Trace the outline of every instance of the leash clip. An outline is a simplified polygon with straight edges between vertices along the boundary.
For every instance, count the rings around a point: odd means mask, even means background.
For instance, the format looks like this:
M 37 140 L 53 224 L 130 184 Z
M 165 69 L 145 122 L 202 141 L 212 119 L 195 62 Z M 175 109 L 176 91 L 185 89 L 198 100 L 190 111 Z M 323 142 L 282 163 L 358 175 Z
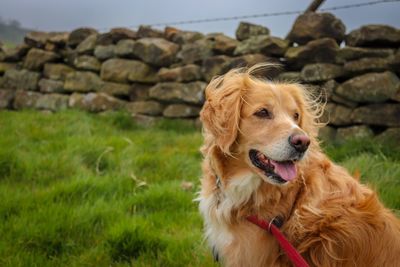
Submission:
M 271 233 L 271 227 L 273 223 L 275 226 L 274 222 L 275 221 L 277 217 L 273 217 L 269 222 L 268 227 L 268 232 Z
M 268 232 L 271 233 L 271 229 L 272 225 L 274 225 L 278 228 L 281 228 L 283 224 L 283 220 L 281 216 L 277 216 L 273 217 L 270 221 L 268 225 Z

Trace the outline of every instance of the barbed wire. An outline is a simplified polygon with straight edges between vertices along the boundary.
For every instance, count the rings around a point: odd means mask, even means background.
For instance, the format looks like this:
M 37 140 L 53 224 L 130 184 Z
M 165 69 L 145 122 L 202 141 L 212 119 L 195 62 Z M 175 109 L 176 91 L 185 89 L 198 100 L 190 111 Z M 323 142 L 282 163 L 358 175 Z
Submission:
M 147 24 L 144 25 L 154 27 L 158 26 L 181 25 L 202 23 L 206 23 L 222 21 L 240 20 L 245 19 L 265 17 L 271 17 L 291 15 L 295 15 L 304 13 L 304 10 L 299 10 L 295 11 L 287 11 L 267 13 L 256 14 L 236 16 L 215 18 L 200 19 L 194 20 L 187 20 L 167 22 Z M 356 8 L 366 6 L 370 6 L 385 3 L 396 2 L 400 2 L 400 0 L 376 0 L 378 1 L 373 1 L 360 3 L 343 5 L 324 8 L 319 9 L 319 11 L 329 11 L 347 9 L 352 8 Z M 130 25 L 132 26 L 127 26 L 127 28 L 137 28 L 141 25 Z M 108 30 L 111 28 L 103 28 L 99 30 Z

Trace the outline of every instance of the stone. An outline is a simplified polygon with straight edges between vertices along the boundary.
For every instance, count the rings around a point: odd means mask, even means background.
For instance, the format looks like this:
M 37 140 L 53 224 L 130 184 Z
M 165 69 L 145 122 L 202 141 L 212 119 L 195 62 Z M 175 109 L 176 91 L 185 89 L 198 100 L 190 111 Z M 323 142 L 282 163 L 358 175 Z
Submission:
M 103 82 L 99 90 L 99 92 L 105 93 L 109 95 L 117 96 L 122 97 L 126 97 L 130 95 L 132 88 L 129 84 L 118 83 L 110 82 Z
M 34 105 L 35 110 L 36 109 L 41 109 L 55 111 L 64 110 L 68 108 L 69 95 L 57 94 L 44 94 L 39 97 Z
M 392 57 L 391 58 L 389 65 L 391 69 L 397 73 L 399 73 L 400 75 L 400 49 L 398 49 L 396 54 Z
M 135 41 L 133 40 L 122 40 L 118 42 L 115 48 L 115 53 L 118 57 L 127 58 L 134 58 L 135 56 L 134 51 L 134 47 Z
M 69 35 L 67 43 L 70 47 L 74 48 L 77 46 L 88 37 L 91 35 L 95 34 L 99 34 L 98 33 L 95 29 L 89 28 L 80 28 L 73 30 Z
M 64 86 L 65 91 L 72 92 L 85 92 L 98 91 L 101 87 L 103 83 L 103 82 L 98 75 L 92 72 L 88 71 L 77 71 L 75 72 L 69 73 L 66 77 L 65 81 Z
M 99 35 L 96 44 L 99 45 L 103 45 L 105 46 L 115 44 L 124 39 L 133 39 L 131 40 L 137 39 L 137 33 L 127 28 L 114 28 L 109 31 L 110 32 L 104 33 Z
M 396 94 L 392 97 L 391 96 L 391 100 L 393 100 L 399 102 L 400 102 L 400 85 L 399 87 Z
M 338 128 L 336 136 L 336 140 L 341 141 L 355 139 L 369 138 L 373 137 L 374 134 L 372 130 L 368 126 L 364 125 L 355 125 L 357 126 L 352 126 L 348 127 Z
M 112 36 L 114 43 L 116 43 L 121 40 L 124 39 L 134 39 L 138 38 L 137 36 L 137 32 L 134 31 L 130 29 L 122 27 L 111 28 L 110 32 Z
M 85 95 L 77 93 L 75 93 L 70 96 L 68 106 L 72 108 L 76 108 L 87 111 L 92 112 L 99 112 L 111 110 L 116 110 L 121 109 L 125 107 L 125 102 L 103 93 L 89 93 Z
M 141 25 L 138 30 L 137 33 L 137 37 L 140 38 L 163 38 L 164 36 L 163 32 L 159 30 L 149 27 L 151 26 Z
M 39 84 L 38 83 L 40 92 L 45 93 L 63 93 L 64 91 L 64 83 L 63 81 L 47 79 L 40 79 Z
M 353 122 L 363 124 L 374 125 L 379 126 L 400 127 L 400 104 L 373 104 L 359 107 L 354 110 L 351 115 Z
M 3 88 L 15 89 L 30 90 L 34 91 L 38 89 L 38 84 L 40 76 L 40 73 L 29 71 L 24 69 L 20 70 L 14 69 L 10 69 L 5 72 L 4 77 L 3 84 Z
M 333 93 L 330 98 L 331 101 L 335 103 L 340 104 L 347 107 L 352 108 L 354 108 L 358 106 L 359 104 L 343 97 L 335 93 Z
M 129 101 L 136 101 L 147 100 L 151 97 L 149 95 L 150 88 L 153 86 L 146 84 L 135 83 L 131 84 L 131 89 L 129 97 Z
M 351 117 L 352 111 L 350 108 L 344 107 L 344 106 L 331 103 L 328 103 L 325 105 L 325 109 L 320 121 L 324 123 L 328 123 L 332 125 L 340 126 L 349 125 L 353 122 L 352 121 Z
M 259 35 L 257 36 L 253 36 L 241 42 L 236 48 L 233 55 L 241 55 L 255 53 L 261 53 L 265 55 L 274 56 L 283 56 L 288 48 L 289 42 L 285 40 L 281 39 L 277 37 L 272 37 L 268 35 Z
M 383 143 L 391 145 L 400 145 L 400 127 L 394 128 L 389 128 L 377 136 L 376 137 L 377 140 Z
M 78 54 L 93 54 L 94 50 L 95 49 L 98 36 L 98 34 L 93 34 L 84 39 L 76 48 L 76 52 L 77 50 Z
M 339 83 L 332 79 L 322 84 L 321 89 L 321 93 L 322 100 L 326 100 L 340 104 L 341 104 L 347 107 L 352 108 L 356 107 L 358 104 L 336 94 L 335 93 L 336 89 L 339 85 Z
M 87 70 L 97 72 L 99 72 L 101 68 L 101 64 L 99 60 L 95 57 L 86 55 L 83 55 L 76 58 L 75 57 L 74 66 L 78 69 L 83 70 Z
M 361 59 L 350 61 L 345 63 L 344 65 L 344 69 L 348 72 L 352 74 L 360 74 L 370 72 L 379 72 L 390 69 L 389 68 L 390 60 L 389 58 L 361 58 Z
M 6 71 L 10 69 L 14 69 L 16 68 L 16 64 L 14 63 L 0 62 L 0 75 L 3 75 Z
M 281 81 L 289 83 L 294 83 L 302 81 L 301 76 L 301 72 L 289 71 L 285 71 L 287 72 L 282 72 L 282 73 L 278 75 L 276 79 L 279 81 Z
M 322 88 L 323 96 L 326 100 L 331 100 L 334 93 L 336 89 L 339 85 L 340 84 L 333 79 L 332 79 L 323 83 L 321 87 Z
M 46 32 L 35 31 L 31 31 L 26 34 L 24 38 L 24 42 L 28 45 L 32 47 L 40 48 L 44 48 L 45 45 L 49 38 L 49 34 Z
M 372 103 L 377 102 L 383 102 L 393 97 L 396 93 L 400 85 L 400 81 L 398 77 L 391 72 L 387 71 L 383 73 L 370 73 L 358 76 L 351 79 L 338 86 L 335 93 L 351 101 Z
M 24 41 L 28 46 L 36 48 L 45 48 L 46 45 L 51 44 L 55 45 L 57 48 L 65 46 L 66 43 L 68 39 L 69 33 L 67 32 L 48 32 L 32 31 L 28 33 L 24 36 Z
M 337 51 L 339 50 L 339 47 L 335 40 L 330 38 L 324 38 L 308 42 L 305 46 L 291 47 L 287 50 L 285 54 L 285 58 L 290 66 L 295 69 L 298 69 L 302 67 L 307 64 L 314 63 L 335 63 Z
M 44 69 L 43 74 L 46 78 L 54 80 L 59 80 L 64 81 L 67 75 L 68 74 L 74 71 L 74 69 L 67 65 L 59 63 L 47 63 L 44 65 Z
M 241 41 L 249 38 L 253 36 L 264 35 L 268 35 L 270 34 L 270 30 L 266 27 L 246 22 L 240 22 L 240 23 L 235 33 L 237 40 Z
M 25 56 L 30 49 L 29 45 L 23 44 L 22 45 L 18 45 L 14 47 L 5 48 L 4 46 L 2 49 L 4 54 L 3 57 L 3 61 L 8 62 L 17 62 L 22 61 Z
M 64 63 L 68 65 L 73 66 L 75 60 L 79 55 L 77 51 L 72 49 L 68 47 L 67 48 L 67 49 L 62 52 L 62 56 L 64 59 Z
M 97 38 L 96 42 L 96 46 L 98 45 L 102 45 L 107 46 L 105 45 L 110 45 L 114 44 L 114 41 L 110 32 L 104 32 L 106 33 L 101 33 Z M 118 39 L 117 43 L 119 41 Z
M 185 65 L 181 67 L 171 68 L 161 68 L 158 73 L 158 77 L 159 81 L 164 82 L 172 81 L 179 82 L 189 82 L 199 80 L 203 79 L 202 78 L 202 74 L 201 69 L 198 65 L 190 64 L 189 65 Z
M 114 45 L 105 45 L 107 46 L 101 45 L 99 45 L 95 47 L 94 54 L 95 57 L 102 61 L 106 60 L 115 56 L 115 52 L 116 46 Z
M 146 115 L 157 116 L 162 115 L 164 109 L 163 105 L 158 102 L 150 100 L 151 101 L 140 101 L 132 102 L 128 103 L 126 107 L 128 111 L 132 114 L 141 114 Z
M 57 52 L 58 49 L 56 45 L 52 43 L 48 42 L 47 42 L 44 47 L 44 50 L 47 51 L 53 52 Z
M 30 70 L 41 70 L 43 67 L 45 63 L 54 62 L 60 59 L 59 55 L 58 55 L 53 52 L 45 51 L 40 49 L 34 48 L 32 48 L 28 53 L 24 61 L 24 68 L 26 68 Z
M 189 118 L 198 117 L 200 112 L 201 108 L 187 105 L 183 104 L 173 104 L 166 107 L 163 113 L 163 116 L 169 118 Z
M 238 57 L 234 57 L 226 66 L 226 71 L 227 71 L 233 68 L 244 67 L 250 67 L 256 64 L 261 63 L 269 62 L 270 63 L 276 63 L 272 61 L 272 58 L 269 58 L 261 54 L 248 54 Z
M 238 57 L 232 58 L 233 59 L 225 64 L 222 72 L 225 73 L 234 68 L 247 67 L 251 67 L 256 64 L 261 63 L 271 63 L 272 65 L 268 68 L 263 68 L 257 71 L 255 75 L 261 78 L 274 79 L 283 71 L 273 65 L 280 62 L 276 59 L 267 57 L 261 54 L 249 54 Z
M 400 30 L 390 26 L 386 25 L 379 25 L 374 24 L 368 25 L 363 26 L 358 29 L 351 31 L 346 37 L 346 46 L 359 46 L 366 47 L 370 46 L 385 47 L 398 47 L 400 44 Z
M 106 81 L 118 82 L 122 83 L 126 83 L 130 81 L 134 82 L 153 83 L 157 82 L 157 78 L 155 70 L 148 65 L 140 61 L 135 60 L 119 59 L 109 59 L 102 64 L 101 73 L 101 78 Z
M 212 44 L 211 40 L 201 39 L 191 43 L 189 43 L 183 44 L 181 50 L 178 52 L 177 57 L 179 59 L 185 64 L 196 63 L 201 63 L 201 61 L 208 58 L 209 57 L 213 56 L 213 51 Z
M 38 100 L 42 95 L 42 94 L 36 92 L 21 90 L 16 90 L 13 104 L 13 108 L 18 110 L 19 109 L 31 109 L 35 108 L 35 106 Z
M 198 32 L 190 31 L 184 31 L 177 29 L 173 27 L 169 27 L 167 26 L 164 31 L 164 37 L 168 40 L 177 44 L 181 45 L 185 43 L 192 43 L 200 39 L 204 38 L 204 35 Z
M 152 65 L 157 66 L 168 66 L 176 61 L 176 55 L 180 47 L 174 43 L 173 43 L 161 38 L 143 38 L 136 41 L 133 45 L 133 52 L 135 56 L 141 59 L 145 62 Z
M 232 55 L 234 51 L 239 44 L 240 42 L 223 34 L 219 33 L 217 34 L 211 34 L 207 36 L 207 39 L 213 42 L 213 50 L 217 53 L 221 54 Z
M 160 117 L 148 116 L 149 115 L 136 114 L 132 114 L 132 119 L 135 123 L 135 124 L 139 125 L 143 127 L 152 127 L 158 123 L 161 119 Z
M 164 83 L 159 83 L 152 87 L 149 92 L 149 96 L 155 99 L 162 101 L 171 102 L 175 102 L 179 103 L 184 102 L 195 104 L 202 104 L 204 101 L 204 90 L 207 85 L 203 82 L 182 83 L 170 82 L 166 82 Z
M 306 12 L 297 17 L 288 36 L 288 40 L 289 40 L 298 44 L 303 45 L 310 41 L 319 39 L 324 38 L 330 38 L 335 39 L 337 43 L 341 43 L 345 36 L 346 27 L 345 26 L 340 19 L 336 18 L 333 14 L 328 13 L 324 13 Z
M 337 57 L 336 62 L 342 64 L 347 62 L 353 60 L 364 58 L 385 58 L 390 57 L 394 55 L 394 49 L 376 48 L 368 48 L 352 47 L 346 46 L 337 51 Z
M 399 89 L 397 92 L 391 99 L 395 101 L 400 102 L 400 86 Z
M 15 90 L 4 89 L 0 89 L 0 109 L 7 109 L 12 107 L 12 103 L 14 99 L 15 91 Z
M 224 74 L 227 68 L 226 66 L 233 60 L 232 58 L 224 55 L 218 55 L 220 56 L 215 56 L 207 58 L 203 61 L 202 67 L 202 71 L 206 80 L 207 81 L 211 81 L 212 78 L 218 75 L 220 75 Z
M 325 126 L 319 129 L 318 134 L 318 138 L 325 143 L 331 143 L 335 141 L 336 137 L 336 129 L 332 127 L 325 125 Z
M 69 35 L 71 33 L 67 32 L 51 32 L 48 39 L 48 42 L 56 45 L 57 48 L 64 47 L 65 47 L 68 41 Z
M 342 76 L 346 73 L 345 72 L 342 66 L 337 65 L 328 63 L 316 63 L 312 64 L 309 64 L 303 67 L 302 71 L 301 72 L 301 79 L 306 82 L 319 82 L 337 78 Z

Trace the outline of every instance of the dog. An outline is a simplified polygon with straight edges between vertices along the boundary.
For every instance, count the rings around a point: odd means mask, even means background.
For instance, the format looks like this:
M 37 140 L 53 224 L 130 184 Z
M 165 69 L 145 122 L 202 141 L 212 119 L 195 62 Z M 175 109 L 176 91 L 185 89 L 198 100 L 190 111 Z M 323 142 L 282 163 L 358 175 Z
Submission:
M 311 266 L 400 266 L 400 221 L 391 211 L 384 207 L 373 190 L 361 184 L 343 168 L 335 164 L 322 152 L 317 137 L 319 124 L 318 119 L 321 107 L 302 85 L 291 83 L 276 83 L 260 78 L 255 75 L 265 64 L 260 64 L 250 68 L 234 69 L 222 76 L 214 78 L 205 89 L 206 100 L 200 113 L 200 119 L 203 125 L 204 142 L 201 149 L 203 155 L 201 189 L 199 196 L 199 208 L 204 220 L 205 236 L 215 256 L 225 266 L 293 266 L 272 235 L 245 219 L 249 216 L 255 215 L 268 221 L 278 217 L 281 222 L 281 231 L 307 262 Z

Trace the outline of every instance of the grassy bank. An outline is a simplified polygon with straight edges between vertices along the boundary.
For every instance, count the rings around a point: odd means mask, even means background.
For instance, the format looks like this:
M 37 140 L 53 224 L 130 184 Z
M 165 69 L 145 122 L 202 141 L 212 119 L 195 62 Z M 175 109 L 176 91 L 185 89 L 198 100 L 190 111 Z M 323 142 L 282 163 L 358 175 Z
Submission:
M 202 222 L 197 210 L 197 204 L 192 201 L 199 186 L 200 165 L 201 157 L 198 151 L 201 141 L 201 134 L 185 123 L 164 121 L 152 128 L 145 129 L 133 124 L 127 115 L 118 113 L 101 116 L 72 111 L 50 114 L 35 112 L 13 112 L 1 111 L 0 119 L 0 266 L 214 266 L 210 253 L 202 240 Z M 327 151 L 334 159 L 349 168 L 351 172 L 360 172 L 361 178 L 379 191 L 382 200 L 391 208 L 400 209 L 400 153 L 396 149 L 363 140 L 350 142 L 340 146 L 328 146 Z M 183 181 L 194 182 L 194 187 L 187 190 L 180 188 Z

